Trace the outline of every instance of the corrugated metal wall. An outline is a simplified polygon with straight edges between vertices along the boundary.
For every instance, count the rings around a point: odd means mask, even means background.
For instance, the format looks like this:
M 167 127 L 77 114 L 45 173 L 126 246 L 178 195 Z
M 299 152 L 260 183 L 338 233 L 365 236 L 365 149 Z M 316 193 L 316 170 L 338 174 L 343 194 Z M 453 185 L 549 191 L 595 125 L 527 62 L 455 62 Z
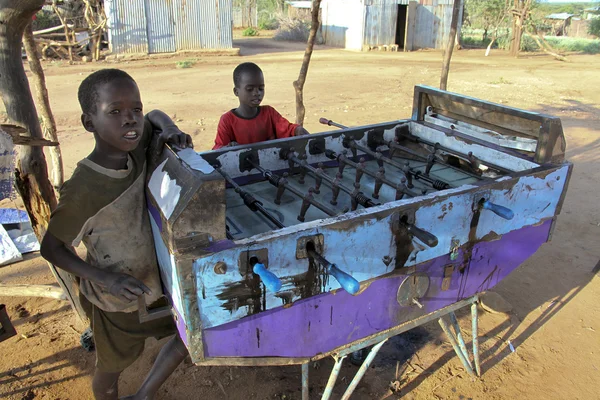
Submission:
M 166 53 L 176 51 L 175 31 L 172 2 L 161 0 L 146 0 L 146 13 L 148 37 L 148 53 Z
M 386 45 L 395 44 L 396 38 L 396 31 L 398 12 L 398 7 L 397 0 L 373 0 L 366 3 L 365 10 L 365 21 L 364 44 L 372 46 L 379 45 Z
M 115 53 L 148 53 L 148 40 L 144 0 L 105 0 L 105 7 L 108 21 L 107 21 L 111 51 Z
M 414 24 L 413 49 L 426 48 L 431 48 L 442 49 L 446 47 L 449 33 L 452 15 L 453 0 L 420 0 L 420 4 L 416 7 L 416 12 Z M 459 28 L 462 24 L 462 17 L 459 21 Z
M 398 5 L 409 5 L 409 0 L 323 0 L 322 27 L 323 37 L 327 45 L 359 50 L 365 45 L 375 46 L 395 44 L 398 13 Z M 413 50 L 421 48 L 433 48 L 440 49 L 445 48 L 450 29 L 453 4 L 454 0 L 420 0 L 412 2 L 408 16 L 406 38 L 412 43 L 407 43 L 408 49 Z M 459 33 L 462 23 L 462 12 L 459 22 Z
M 322 23 L 321 30 L 325 44 L 329 46 L 342 47 L 347 49 L 362 50 L 364 31 L 364 20 L 365 16 L 364 9 L 364 3 L 360 0 L 325 0 L 321 6 Z
M 231 0 L 105 0 L 105 4 L 108 20 L 109 42 L 114 53 L 155 53 L 214 48 L 232 48 L 232 5 Z

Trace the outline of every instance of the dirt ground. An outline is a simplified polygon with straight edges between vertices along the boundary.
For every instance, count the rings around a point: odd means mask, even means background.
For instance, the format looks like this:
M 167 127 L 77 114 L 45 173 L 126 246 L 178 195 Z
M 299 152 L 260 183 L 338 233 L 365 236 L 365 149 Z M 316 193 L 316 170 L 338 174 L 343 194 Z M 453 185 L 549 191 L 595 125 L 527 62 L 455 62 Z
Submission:
M 600 56 L 572 55 L 568 64 L 540 55 L 526 55 L 516 60 L 499 51 L 486 58 L 481 50 L 455 51 L 448 88 L 456 92 L 520 108 L 552 114 L 561 117 L 568 144 L 567 158 L 576 165 L 566 200 L 552 240 L 494 289 L 514 306 L 510 314 L 481 314 L 480 325 L 483 376 L 479 380 L 468 377 L 436 322 L 387 342 L 352 398 L 361 399 L 401 398 L 410 399 L 600 399 L 600 278 L 591 272 L 600 258 L 600 210 L 597 193 L 600 176 Z M 274 105 L 282 114 L 293 120 L 295 107 L 292 81 L 297 77 L 303 53 L 301 44 L 281 44 L 265 38 L 237 40 L 242 57 L 199 56 L 193 68 L 176 69 L 176 62 L 193 58 L 185 57 L 124 62 L 71 65 L 58 62 L 45 63 L 50 96 L 58 126 L 67 177 L 71 174 L 77 162 L 92 150 L 93 138 L 81 128 L 76 93 L 80 81 L 93 70 L 110 66 L 125 69 L 138 81 L 147 111 L 158 107 L 174 117 L 182 129 L 193 135 L 196 150 L 210 149 L 220 115 L 237 104 L 232 92 L 231 72 L 237 63 L 254 60 L 263 68 L 267 82 L 265 104 Z M 313 55 L 306 86 L 307 128 L 311 133 L 327 130 L 317 122 L 322 115 L 347 125 L 361 125 L 410 117 L 414 84 L 438 86 L 442 56 L 437 50 L 409 53 L 360 53 L 320 47 Z M 74 318 L 67 303 L 46 299 L 10 298 L 0 296 L 0 303 L 5 303 L 19 335 L 0 344 L 0 399 L 92 399 L 90 385 L 95 356 L 79 346 L 79 334 L 84 328 Z M 158 399 L 300 399 L 300 367 L 255 368 L 197 367 L 184 362 L 161 389 Z M 23 262 L 0 268 L 0 283 L 53 283 L 53 279 L 41 258 L 35 253 Z M 145 355 L 123 374 L 120 386 L 122 394 L 134 393 L 157 354 L 160 343 L 149 340 Z M 320 398 L 333 362 L 327 359 L 311 370 L 311 398 Z M 342 370 L 334 398 L 338 399 L 358 368 L 347 363 Z M 400 380 L 401 390 L 393 394 L 389 392 L 390 381 Z M 469 331 L 469 315 L 459 314 L 465 333 Z M 397 364 L 403 373 L 396 378 Z

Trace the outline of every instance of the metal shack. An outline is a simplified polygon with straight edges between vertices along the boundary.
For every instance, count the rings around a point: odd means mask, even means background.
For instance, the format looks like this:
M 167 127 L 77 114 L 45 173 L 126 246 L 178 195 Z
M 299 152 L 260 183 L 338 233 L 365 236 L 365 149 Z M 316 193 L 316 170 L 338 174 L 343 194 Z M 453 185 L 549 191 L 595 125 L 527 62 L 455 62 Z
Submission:
M 450 29 L 453 4 L 453 0 L 420 0 L 416 1 L 402 0 L 323 0 L 322 7 L 322 25 L 321 30 L 326 45 L 341 47 L 353 50 L 365 50 L 373 47 L 384 46 L 398 50 L 409 51 L 424 48 L 440 49 L 445 47 Z M 463 17 L 461 10 L 458 26 L 460 31 Z
M 105 8 L 108 20 L 107 29 L 111 51 L 116 54 L 131 53 L 168 53 L 185 50 L 216 49 L 232 48 L 232 0 L 217 0 L 213 1 L 201 0 L 105 0 Z

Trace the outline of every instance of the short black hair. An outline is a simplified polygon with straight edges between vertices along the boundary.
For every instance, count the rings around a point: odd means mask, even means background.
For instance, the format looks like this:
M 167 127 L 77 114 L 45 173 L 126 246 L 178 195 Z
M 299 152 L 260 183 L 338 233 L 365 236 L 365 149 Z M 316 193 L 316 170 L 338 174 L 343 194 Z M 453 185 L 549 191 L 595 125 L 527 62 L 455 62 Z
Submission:
M 120 79 L 126 79 L 136 84 L 135 80 L 128 74 L 124 71 L 117 69 L 101 69 L 91 74 L 83 80 L 78 89 L 78 99 L 83 113 L 86 114 L 95 113 L 98 99 L 98 86 Z
M 241 82 L 241 78 L 242 74 L 247 73 L 262 73 L 262 70 L 255 63 L 249 62 L 244 63 L 240 64 L 234 69 L 233 74 L 234 87 L 239 87 Z

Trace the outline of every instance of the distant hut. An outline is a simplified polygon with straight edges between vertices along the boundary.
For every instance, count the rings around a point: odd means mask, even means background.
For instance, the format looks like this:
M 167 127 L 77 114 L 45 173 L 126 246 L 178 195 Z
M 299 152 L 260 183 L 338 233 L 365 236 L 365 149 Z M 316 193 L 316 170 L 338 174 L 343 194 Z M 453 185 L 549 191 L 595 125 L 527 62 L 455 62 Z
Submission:
M 326 45 L 342 47 L 355 50 L 363 50 L 377 48 L 409 51 L 424 48 L 444 49 L 447 44 L 450 29 L 454 0 L 420 0 L 416 1 L 402 0 L 322 0 L 322 34 Z M 458 29 L 462 26 L 462 6 L 463 0 L 456 0 L 461 2 Z
M 568 36 L 568 33 L 574 14 L 562 13 L 554 13 L 556 14 L 551 14 L 544 17 L 545 22 L 551 26 L 551 30 L 550 35 L 555 36 Z

